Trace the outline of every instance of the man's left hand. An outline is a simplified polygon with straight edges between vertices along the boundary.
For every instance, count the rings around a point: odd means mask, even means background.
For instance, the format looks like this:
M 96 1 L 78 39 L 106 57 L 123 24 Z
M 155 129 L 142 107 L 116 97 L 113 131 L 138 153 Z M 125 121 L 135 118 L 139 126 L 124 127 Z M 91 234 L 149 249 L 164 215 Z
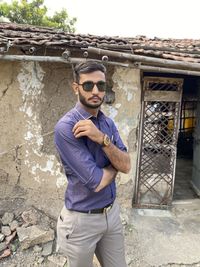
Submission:
M 102 144 L 103 143 L 103 139 L 104 135 L 94 124 L 91 120 L 81 120 L 75 124 L 72 130 L 74 134 L 75 137 L 78 138 L 83 136 L 87 136 L 89 138 L 93 141 L 97 143 Z

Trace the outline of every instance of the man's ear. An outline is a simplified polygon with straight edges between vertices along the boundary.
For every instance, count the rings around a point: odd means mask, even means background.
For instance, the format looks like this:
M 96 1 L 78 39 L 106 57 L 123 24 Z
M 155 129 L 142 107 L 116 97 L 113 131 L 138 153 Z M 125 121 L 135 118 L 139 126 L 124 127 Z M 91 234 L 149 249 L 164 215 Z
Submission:
M 73 90 L 76 95 L 78 95 L 78 84 L 75 82 L 73 82 L 72 85 Z

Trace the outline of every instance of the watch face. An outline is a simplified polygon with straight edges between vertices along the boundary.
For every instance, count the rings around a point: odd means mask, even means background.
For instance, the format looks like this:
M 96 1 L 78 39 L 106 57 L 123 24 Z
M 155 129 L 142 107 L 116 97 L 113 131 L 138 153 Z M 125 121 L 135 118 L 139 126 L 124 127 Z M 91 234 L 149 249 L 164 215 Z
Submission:
M 104 145 L 107 146 L 110 144 L 110 140 L 109 136 L 105 134 L 104 139 Z

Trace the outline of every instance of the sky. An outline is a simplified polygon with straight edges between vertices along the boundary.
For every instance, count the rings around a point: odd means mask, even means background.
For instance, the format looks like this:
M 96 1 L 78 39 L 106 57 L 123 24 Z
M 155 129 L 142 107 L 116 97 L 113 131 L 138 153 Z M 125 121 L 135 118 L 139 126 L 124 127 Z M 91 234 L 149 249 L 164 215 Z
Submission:
M 127 37 L 134 37 L 138 35 L 144 35 L 151 38 L 157 37 L 162 38 L 185 38 L 200 39 L 200 13 L 200 0 L 120 0 L 54 0 L 44 0 L 45 5 L 52 11 L 58 10 L 59 11 L 62 7 L 67 9 L 69 16 L 77 17 L 77 21 L 76 25 L 77 33 Z
M 77 17 L 76 29 L 76 33 L 113 36 L 128 37 L 135 37 L 139 35 L 143 35 L 152 38 L 156 37 L 161 38 L 185 38 L 200 39 L 200 0 L 98 0 L 44 0 L 44 3 L 50 12 L 60 11 L 62 8 L 66 9 L 70 17 Z

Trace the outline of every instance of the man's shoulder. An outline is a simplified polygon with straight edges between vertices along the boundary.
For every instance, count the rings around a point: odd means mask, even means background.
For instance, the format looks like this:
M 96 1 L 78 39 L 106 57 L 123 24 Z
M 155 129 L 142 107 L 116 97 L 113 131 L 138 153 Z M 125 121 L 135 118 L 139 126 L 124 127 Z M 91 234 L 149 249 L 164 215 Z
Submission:
M 63 128 L 72 128 L 77 121 L 76 114 L 74 110 L 74 108 L 73 108 L 70 110 L 61 117 L 57 122 L 55 126 L 55 131 Z

